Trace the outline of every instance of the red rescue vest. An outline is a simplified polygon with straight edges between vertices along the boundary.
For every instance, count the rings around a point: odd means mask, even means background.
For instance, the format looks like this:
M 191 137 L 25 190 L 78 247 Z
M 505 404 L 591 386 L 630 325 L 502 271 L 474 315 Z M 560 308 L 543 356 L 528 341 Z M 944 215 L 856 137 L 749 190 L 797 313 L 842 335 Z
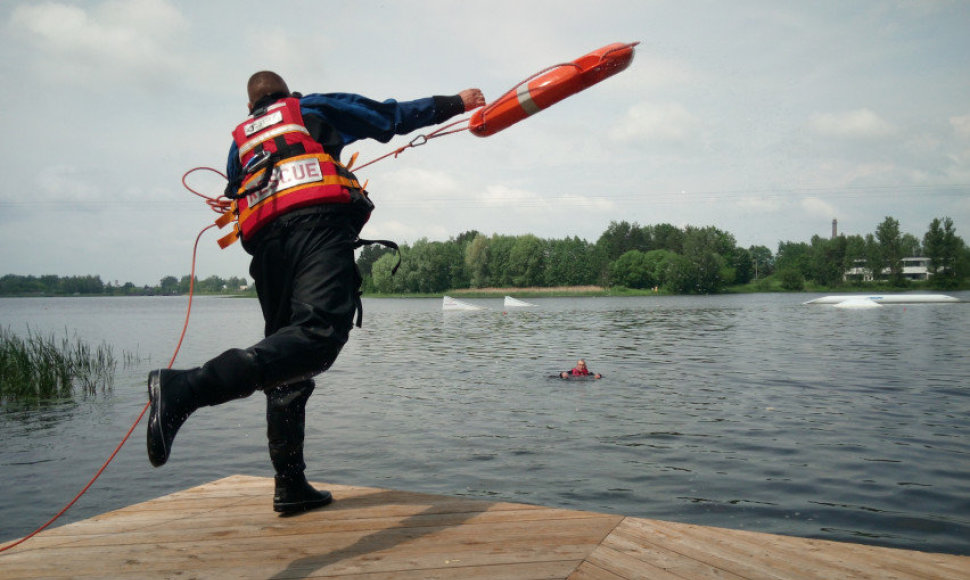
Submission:
M 303 120 L 298 98 L 287 97 L 257 111 L 234 129 L 233 137 L 238 149 L 240 163 L 245 173 L 230 210 L 231 218 L 223 217 L 220 226 L 235 218 L 237 222 L 235 231 L 221 240 L 220 244 L 223 248 L 235 241 L 240 235 L 245 239 L 282 214 L 297 209 L 320 204 L 350 204 L 357 195 L 366 195 L 354 175 L 337 160 L 324 152 L 322 145 L 313 139 Z M 257 156 L 268 156 L 269 163 L 261 169 L 247 173 L 245 167 Z

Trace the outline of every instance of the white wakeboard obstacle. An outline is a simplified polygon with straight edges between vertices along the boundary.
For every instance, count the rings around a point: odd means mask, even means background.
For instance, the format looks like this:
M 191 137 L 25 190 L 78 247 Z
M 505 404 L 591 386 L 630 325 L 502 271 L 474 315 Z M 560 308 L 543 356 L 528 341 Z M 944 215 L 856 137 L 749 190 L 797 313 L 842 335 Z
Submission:
M 442 303 L 442 310 L 447 311 L 467 311 L 482 310 L 483 307 L 475 305 L 455 299 L 449 296 L 444 296 Z

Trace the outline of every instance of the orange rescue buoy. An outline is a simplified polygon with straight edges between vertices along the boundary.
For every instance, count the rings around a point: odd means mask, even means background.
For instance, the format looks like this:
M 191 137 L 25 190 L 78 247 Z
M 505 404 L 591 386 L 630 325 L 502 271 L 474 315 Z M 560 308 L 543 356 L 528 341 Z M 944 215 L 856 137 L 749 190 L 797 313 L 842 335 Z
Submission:
M 628 43 L 615 43 L 602 47 L 571 62 L 555 66 L 525 81 L 490 104 L 475 112 L 469 122 L 469 131 L 480 137 L 490 136 L 568 97 L 626 69 L 632 61 L 635 46 L 640 42 Z

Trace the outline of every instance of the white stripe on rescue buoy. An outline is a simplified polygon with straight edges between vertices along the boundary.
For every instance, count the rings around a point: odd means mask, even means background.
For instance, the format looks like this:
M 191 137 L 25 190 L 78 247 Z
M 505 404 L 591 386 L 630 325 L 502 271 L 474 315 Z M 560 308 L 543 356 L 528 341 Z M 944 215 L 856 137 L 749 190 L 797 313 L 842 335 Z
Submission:
M 541 110 L 532 99 L 532 96 L 527 83 L 517 88 L 517 97 L 519 104 L 526 113 L 531 116 Z

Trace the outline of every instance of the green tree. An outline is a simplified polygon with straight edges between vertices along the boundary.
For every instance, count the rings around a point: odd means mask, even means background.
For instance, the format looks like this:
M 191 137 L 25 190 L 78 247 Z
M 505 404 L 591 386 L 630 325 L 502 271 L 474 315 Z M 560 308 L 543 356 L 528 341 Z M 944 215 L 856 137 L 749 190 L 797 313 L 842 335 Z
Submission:
M 870 233 L 865 235 L 865 269 L 868 270 L 871 279 L 875 281 L 880 279 L 883 271 L 887 265 L 880 245 L 873 234 Z
M 755 269 L 754 260 L 750 252 L 743 248 L 738 247 L 734 249 L 731 255 L 728 259 L 728 264 L 734 272 L 734 284 L 746 284 L 754 278 Z
M 647 261 L 646 254 L 638 250 L 630 250 L 609 264 L 610 286 L 623 286 L 636 289 L 651 288 L 656 286 L 658 282 L 652 264 Z
M 247 287 L 248 287 L 248 281 L 244 278 L 237 277 L 233 276 L 226 281 L 226 285 L 229 291 L 233 292 L 237 292 Z
M 803 279 L 811 275 L 811 249 L 808 244 L 801 242 L 789 242 L 780 242 L 776 255 L 774 267 L 777 272 L 788 270 L 794 270 L 798 272 L 802 275 Z
M 465 246 L 473 241 L 473 240 L 482 235 L 481 233 L 476 230 L 471 230 L 464 232 L 460 233 L 454 240 L 464 251 Z
M 875 234 L 879 244 L 884 263 L 888 266 L 891 284 L 895 286 L 901 286 L 905 285 L 902 262 L 903 254 L 903 242 L 899 227 L 899 221 L 887 216 L 884 221 L 878 225 Z
M 712 226 L 702 227 L 686 226 L 682 254 L 689 257 L 699 250 L 712 252 L 725 257 L 731 255 L 736 247 L 736 241 L 733 235 Z
M 220 276 L 212 275 L 198 282 L 195 291 L 207 293 L 221 293 L 225 288 L 225 282 Z
M 685 232 L 681 229 L 667 223 L 656 225 L 652 227 L 652 249 L 667 250 L 679 254 L 683 254 L 683 247 L 685 236 Z
M 804 290 L 805 284 L 805 279 L 802 273 L 795 268 L 788 268 L 778 271 L 778 277 L 782 288 L 791 291 L 800 291 Z
M 858 266 L 863 266 L 865 263 L 865 250 L 866 246 L 865 239 L 859 235 L 845 236 L 845 253 L 843 261 L 843 271 L 847 271 Z
M 194 288 L 198 288 L 200 283 L 198 277 L 193 278 L 188 275 L 184 275 L 177 283 L 177 287 L 174 293 L 187 294 Z M 170 293 L 166 291 L 162 293 Z
M 457 245 L 446 242 L 430 242 L 425 238 L 421 238 L 405 251 L 402 247 L 402 265 L 397 275 L 402 279 L 403 292 L 436 293 L 446 290 L 450 287 L 453 269 L 461 266 L 461 260 L 458 254 Z
M 650 249 L 649 235 L 638 225 L 624 221 L 618 222 L 610 222 L 610 224 L 597 241 L 596 245 L 604 252 L 607 261 L 613 261 L 628 251 L 633 250 L 646 251 Z
M 495 234 L 490 238 L 489 249 L 489 260 L 488 267 L 490 274 L 490 286 L 499 287 L 505 287 L 514 286 L 512 275 L 511 257 L 511 253 L 516 241 L 516 237 L 512 236 Z
M 179 294 L 179 280 L 173 276 L 165 276 L 160 280 L 159 289 L 160 293 L 167 295 Z
M 751 245 L 748 249 L 752 259 L 754 270 L 754 279 L 759 279 L 771 274 L 773 270 L 774 258 L 770 249 L 764 246 L 758 245 Z
M 683 251 L 683 256 L 688 259 L 694 269 L 692 276 L 694 284 L 689 288 L 680 290 L 692 293 L 710 294 L 719 292 L 728 285 L 734 282 L 736 273 L 725 257 L 733 254 L 737 244 L 733 236 L 714 227 L 706 227 L 700 228 L 689 226 L 685 230 L 685 237 Z
M 830 239 L 814 235 L 811 241 L 811 265 L 812 277 L 817 283 L 827 286 L 839 286 L 843 283 L 845 257 L 847 245 L 846 239 L 840 236 Z
M 910 233 L 903 233 L 901 237 L 901 255 L 904 257 L 917 257 L 922 256 L 922 247 L 919 239 Z
M 666 262 L 662 271 L 662 275 L 658 277 L 664 289 L 673 293 L 693 293 L 697 285 L 697 271 L 690 259 L 678 254 L 672 254 Z
M 392 275 L 393 270 L 397 263 L 397 258 L 392 254 L 385 254 L 378 259 L 372 266 L 372 275 L 373 285 L 376 292 L 385 294 L 402 293 L 406 291 L 404 287 L 403 276 Z M 401 246 L 402 253 L 407 248 L 406 244 Z M 402 261 L 402 270 L 404 267 L 404 262 Z
M 951 218 L 947 217 L 942 219 L 936 218 L 931 222 L 928 230 L 924 236 L 923 243 L 925 253 L 929 260 L 929 270 L 933 278 L 934 286 L 945 288 L 954 287 L 959 277 L 957 265 L 964 243 L 957 235 Z
M 59 282 L 59 293 L 70 295 L 78 294 L 81 295 L 104 294 L 104 285 L 99 276 L 89 276 L 73 276 L 61 278 Z
M 548 242 L 547 255 L 545 271 L 545 286 L 584 285 L 596 283 L 600 269 L 598 264 L 596 247 L 580 237 L 573 237 L 560 240 L 552 240 Z
M 469 242 L 465 249 L 464 258 L 467 272 L 470 280 L 470 286 L 474 288 L 481 288 L 490 286 L 491 282 L 491 278 L 489 264 L 489 252 L 490 238 L 480 234 Z
M 452 278 L 450 288 L 467 288 L 471 286 L 471 271 L 467 265 L 466 256 L 467 249 L 471 243 L 481 235 L 477 230 L 469 230 L 460 234 L 455 238 L 448 241 L 454 247 L 449 249 L 450 255 L 454 255 L 453 251 L 457 250 L 458 262 L 452 265 L 451 272 Z
M 56 275 L 43 275 L 39 277 L 39 286 L 45 293 L 52 294 L 64 293 L 64 289 L 60 277 Z
M 378 244 L 363 246 L 360 251 L 356 262 L 362 277 L 362 290 L 365 292 L 370 292 L 375 290 L 373 283 L 372 267 L 374 263 L 384 255 L 395 252 L 394 250 Z
M 544 271 L 546 259 L 546 243 L 534 235 L 528 234 L 517 237 L 509 253 L 509 268 L 513 285 L 517 287 L 530 287 L 543 285 L 545 280 Z
M 667 280 L 667 274 L 668 266 L 673 262 L 683 257 L 672 251 L 664 249 L 657 249 L 646 253 L 644 261 L 646 265 L 652 273 L 656 281 L 654 286 L 664 286 Z

